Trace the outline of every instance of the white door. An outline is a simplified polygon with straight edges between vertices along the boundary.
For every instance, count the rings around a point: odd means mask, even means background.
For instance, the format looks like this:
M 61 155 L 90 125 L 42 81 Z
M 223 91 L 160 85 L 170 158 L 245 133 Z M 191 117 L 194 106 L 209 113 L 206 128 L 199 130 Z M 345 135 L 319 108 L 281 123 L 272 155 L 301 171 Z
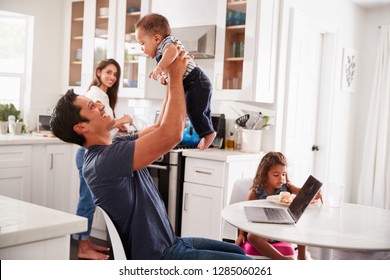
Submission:
M 311 18 L 296 12 L 293 17 L 293 23 L 291 33 L 288 76 L 286 90 L 284 142 L 284 153 L 287 157 L 289 177 L 292 182 L 298 186 L 302 186 L 310 173 L 324 181 L 326 177 L 326 156 L 328 148 L 324 137 L 329 130 L 324 119 L 329 119 L 330 111 L 329 102 L 331 95 L 328 89 L 332 79 L 329 70 L 332 66 L 332 61 L 327 61 L 335 54 L 330 54 L 334 45 L 333 35 L 329 35 L 326 40 L 326 31 Z M 319 171 L 319 161 L 323 169 Z

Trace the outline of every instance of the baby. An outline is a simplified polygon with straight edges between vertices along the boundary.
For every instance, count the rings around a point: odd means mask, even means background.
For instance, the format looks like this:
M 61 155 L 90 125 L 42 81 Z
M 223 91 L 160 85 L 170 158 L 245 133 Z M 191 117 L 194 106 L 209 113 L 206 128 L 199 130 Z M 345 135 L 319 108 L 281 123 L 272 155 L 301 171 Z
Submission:
M 157 14 L 148 14 L 140 19 L 136 24 L 135 36 L 145 54 L 152 58 L 156 59 L 157 63 L 156 67 L 150 72 L 149 77 L 160 81 L 163 85 L 169 82 L 166 76 L 163 71 L 175 60 L 179 53 L 176 44 L 184 51 L 184 47 L 178 39 L 171 35 L 171 29 L 168 21 L 164 16 Z M 210 81 L 206 74 L 191 60 L 188 64 L 187 69 L 183 77 L 183 83 L 186 97 L 187 111 L 189 118 L 201 140 L 197 147 L 201 150 L 207 149 L 212 143 L 216 135 L 212 124 L 210 104 L 211 100 L 212 86 Z

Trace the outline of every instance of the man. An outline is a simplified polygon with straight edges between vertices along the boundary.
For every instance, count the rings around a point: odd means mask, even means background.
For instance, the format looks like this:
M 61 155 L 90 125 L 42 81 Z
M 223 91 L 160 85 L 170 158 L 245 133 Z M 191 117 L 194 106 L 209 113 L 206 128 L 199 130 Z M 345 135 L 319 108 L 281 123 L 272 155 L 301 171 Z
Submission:
M 111 140 L 109 132 L 115 121 L 105 113 L 104 106 L 85 97 L 74 94 L 72 90 L 68 91 L 58 102 L 51 119 L 50 125 L 54 134 L 64 141 L 81 145 L 87 148 L 83 170 L 84 176 L 95 198 L 95 203 L 106 211 L 115 225 L 121 238 L 128 259 L 249 259 L 240 247 L 231 244 L 219 241 L 197 238 L 182 238 L 176 237 L 169 221 L 165 207 L 160 195 L 146 167 L 162 155 L 168 152 L 181 141 L 186 119 L 186 107 L 182 78 L 189 60 L 184 58 L 186 52 L 181 52 L 179 57 L 167 69 L 170 81 L 161 111 L 159 119 L 156 124 L 132 136 L 124 136 Z

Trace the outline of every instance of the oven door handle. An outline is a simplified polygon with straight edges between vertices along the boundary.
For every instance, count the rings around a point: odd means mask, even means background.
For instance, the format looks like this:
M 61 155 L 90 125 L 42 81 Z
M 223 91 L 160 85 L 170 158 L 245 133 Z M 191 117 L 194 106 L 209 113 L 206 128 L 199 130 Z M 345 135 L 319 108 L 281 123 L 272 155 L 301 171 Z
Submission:
M 162 170 L 168 170 L 168 166 L 164 166 L 152 164 L 151 164 L 146 167 L 151 168 Z

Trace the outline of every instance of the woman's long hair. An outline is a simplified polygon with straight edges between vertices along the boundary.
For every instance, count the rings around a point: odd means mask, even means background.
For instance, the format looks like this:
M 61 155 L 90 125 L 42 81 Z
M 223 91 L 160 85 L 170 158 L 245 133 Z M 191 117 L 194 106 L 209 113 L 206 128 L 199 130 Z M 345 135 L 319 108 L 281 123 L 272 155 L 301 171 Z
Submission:
M 109 65 L 114 65 L 117 69 L 117 78 L 115 83 L 109 88 L 107 90 L 106 94 L 108 95 L 109 99 L 109 104 L 112 109 L 114 114 L 114 119 L 115 117 L 115 108 L 117 103 L 118 97 L 118 91 L 120 80 L 121 74 L 121 70 L 119 64 L 116 60 L 112 59 L 105 59 L 107 60 L 102 60 L 95 69 L 94 78 L 92 82 L 89 87 L 89 89 L 93 86 L 97 86 L 98 88 L 102 84 L 100 78 L 97 74 L 99 70 L 100 72 L 104 69 Z

